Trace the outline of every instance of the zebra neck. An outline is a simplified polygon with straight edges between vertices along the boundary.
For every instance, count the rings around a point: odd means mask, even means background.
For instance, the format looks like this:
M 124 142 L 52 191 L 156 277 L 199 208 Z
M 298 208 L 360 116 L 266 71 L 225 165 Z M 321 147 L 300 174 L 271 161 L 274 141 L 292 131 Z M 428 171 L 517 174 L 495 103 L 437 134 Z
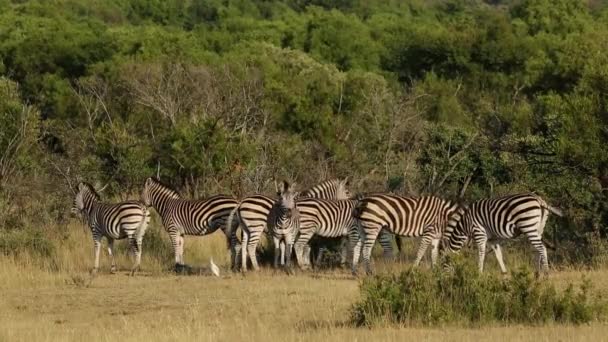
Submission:
M 163 217 L 167 215 L 170 210 L 171 206 L 171 202 L 175 200 L 167 196 L 161 196 L 163 195 L 160 196 L 154 196 L 153 199 L 152 203 L 151 203 L 153 208 L 154 207 L 161 217 Z

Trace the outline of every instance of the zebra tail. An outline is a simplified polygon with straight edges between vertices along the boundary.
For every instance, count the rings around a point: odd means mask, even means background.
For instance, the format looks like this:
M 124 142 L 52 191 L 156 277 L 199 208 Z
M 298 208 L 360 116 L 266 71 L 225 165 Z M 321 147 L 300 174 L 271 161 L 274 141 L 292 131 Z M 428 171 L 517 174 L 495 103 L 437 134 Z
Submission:
M 555 245 L 548 241 L 546 238 L 542 237 L 541 241 L 542 241 L 545 246 L 549 249 L 555 251 L 556 249 Z
M 537 199 L 543 209 L 545 209 L 554 214 L 560 217 L 563 217 L 564 215 L 563 211 L 560 209 L 556 207 L 550 206 L 550 205 L 546 203 L 546 201 L 536 194 L 534 192 L 533 194 Z
M 561 209 L 547 205 L 546 208 L 551 212 L 556 215 L 560 217 L 563 217 L 564 215 L 563 211 Z
M 226 234 L 228 247 L 230 250 L 231 246 L 233 229 L 233 224 L 235 217 L 236 214 L 237 216 L 237 211 L 239 207 L 239 205 L 237 205 L 230 213 L 226 222 L 225 234 Z M 239 224 L 237 217 L 236 225 L 237 223 L 237 229 Z

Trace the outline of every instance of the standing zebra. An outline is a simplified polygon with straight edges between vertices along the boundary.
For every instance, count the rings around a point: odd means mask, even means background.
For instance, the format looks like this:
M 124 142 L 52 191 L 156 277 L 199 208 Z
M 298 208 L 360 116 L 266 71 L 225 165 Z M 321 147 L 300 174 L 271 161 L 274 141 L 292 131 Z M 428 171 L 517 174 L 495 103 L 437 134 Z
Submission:
M 146 180 L 142 194 L 143 202 L 148 206 L 153 206 L 160 216 L 165 229 L 168 233 L 174 250 L 176 271 L 184 268 L 183 254 L 184 244 L 184 235 L 190 235 L 203 236 L 214 232 L 218 229 L 222 230 L 228 238 L 228 243 L 231 249 L 231 262 L 234 266 L 238 247 L 236 239 L 232 239 L 231 228 L 227 224 L 228 216 L 238 203 L 236 199 L 223 195 L 216 195 L 202 200 L 190 200 L 182 199 L 178 193 L 157 179 L 151 177 Z
M 293 245 L 298 229 L 297 225 L 298 219 L 298 212 L 296 206 L 296 198 L 299 194 L 294 191 L 295 185 L 284 181 L 281 188 L 278 193 L 279 198 L 274 204 L 268 217 L 268 224 L 270 233 L 273 238 L 275 248 L 274 255 L 274 267 L 277 268 L 279 259 L 282 253 L 285 257 L 285 267 L 289 270 Z
M 485 199 L 472 203 L 468 208 L 464 208 L 450 221 L 440 248 L 452 252 L 459 251 L 469 239 L 473 239 L 478 248 L 479 259 L 478 263 L 479 271 L 483 272 L 486 249 L 486 244 L 489 243 L 497 258 L 502 273 L 507 273 L 499 243 L 503 239 L 512 239 L 524 233 L 538 254 L 537 265 L 537 275 L 541 270 L 548 271 L 548 265 L 547 252 L 542 240 L 542 235 L 550 212 L 560 216 L 564 214 L 558 209 L 550 206 L 540 197 L 531 193 L 525 193 L 490 199 Z
M 449 218 L 458 208 L 457 204 L 434 196 L 416 197 L 406 197 L 389 194 L 374 194 L 362 198 L 354 211 L 354 217 L 358 221 L 357 232 L 351 232 L 350 237 L 353 254 L 352 271 L 356 275 L 359 255 L 362 246 L 363 259 L 367 274 L 371 273 L 370 260 L 371 250 L 378 235 L 383 228 L 399 236 L 416 237 L 422 237 L 414 264 L 418 266 L 428 247 L 432 243 L 433 247 L 431 255 L 432 265 L 436 263 L 439 242 Z
M 108 241 L 108 253 L 111 259 L 111 271 L 113 274 L 116 270 L 113 250 L 114 240 L 118 240 L 127 238 L 134 253 L 135 259 L 134 264 L 131 270 L 131 275 L 138 271 L 140 267 L 142 247 L 142 241 L 146 231 L 150 218 L 149 212 L 143 203 L 136 201 L 128 201 L 115 204 L 100 203 L 100 197 L 93 187 L 89 183 L 80 182 L 77 187 L 78 191 L 73 202 L 72 212 L 82 214 L 90 226 L 94 243 L 94 254 L 95 258 L 94 265 L 92 272 L 94 274 L 98 271 L 99 265 L 99 257 L 102 237 L 106 237 Z
M 313 198 L 306 198 L 297 201 L 297 207 L 299 214 L 299 221 L 298 236 L 296 240 L 295 247 L 297 260 L 301 268 L 308 268 L 310 265 L 310 258 L 309 251 L 304 248 L 309 245 L 310 239 L 315 235 L 331 238 L 347 238 L 350 231 L 357 225 L 352 214 L 359 200 L 328 200 Z M 392 256 L 392 234 L 386 230 L 382 230 L 380 237 L 380 242 L 384 251 L 385 257 Z M 342 250 L 342 262 L 345 263 L 345 257 L 353 251 L 348 247 L 346 253 Z
M 256 272 L 259 268 L 256 255 L 256 249 L 262 234 L 266 230 L 268 217 L 272 207 L 276 200 L 270 197 L 262 195 L 254 195 L 242 199 L 236 208 L 232 211 L 228 220 L 228 224 L 232 226 L 233 219 L 242 228 L 241 254 L 242 270 L 244 273 L 247 269 L 247 255 L 251 260 L 253 268 Z M 322 196 L 334 199 L 346 199 L 350 197 L 350 193 L 346 188 L 348 184 L 348 179 L 341 180 L 335 179 L 321 183 L 314 187 L 300 194 L 301 197 L 309 197 Z M 236 229 L 233 229 L 234 240 L 236 238 Z

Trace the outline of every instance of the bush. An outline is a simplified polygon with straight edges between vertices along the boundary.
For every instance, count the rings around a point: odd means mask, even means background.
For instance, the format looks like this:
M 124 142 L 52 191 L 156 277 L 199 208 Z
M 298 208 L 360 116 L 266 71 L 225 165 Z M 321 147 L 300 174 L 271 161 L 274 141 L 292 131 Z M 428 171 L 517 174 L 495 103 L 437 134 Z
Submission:
M 23 230 L 13 230 L 3 231 L 0 235 L 0 254 L 5 255 L 17 255 L 22 252 L 27 252 L 34 255 L 46 258 L 54 256 L 55 249 L 52 241 L 48 238 L 40 231 L 29 229 L 25 229 Z
M 508 280 L 492 274 L 480 274 L 474 266 L 456 262 L 453 272 L 429 271 L 413 268 L 396 275 L 381 275 L 366 279 L 361 285 L 362 299 L 352 310 L 352 321 L 359 326 L 368 326 L 380 323 L 436 325 L 446 323 L 482 324 L 496 322 L 506 323 L 535 324 L 554 322 L 581 324 L 603 317 L 603 299 L 592 291 L 590 282 L 584 279 L 582 285 L 577 288 L 571 284 L 563 291 L 559 291 L 549 282 L 535 280 L 530 271 L 524 268 L 514 272 Z

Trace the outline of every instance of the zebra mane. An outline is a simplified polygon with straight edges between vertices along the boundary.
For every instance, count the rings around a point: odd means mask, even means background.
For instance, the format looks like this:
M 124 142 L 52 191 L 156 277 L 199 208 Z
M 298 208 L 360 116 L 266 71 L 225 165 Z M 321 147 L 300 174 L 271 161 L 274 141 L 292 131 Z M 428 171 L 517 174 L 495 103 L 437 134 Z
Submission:
M 100 196 L 92 185 L 86 182 L 81 182 L 79 188 L 82 187 L 83 187 L 94 197 L 96 201 L 100 201 L 101 199 L 101 197 Z
M 150 177 L 149 180 L 151 180 L 154 185 L 156 185 L 156 188 L 163 192 L 163 193 L 168 195 L 172 197 L 173 198 L 181 198 L 181 197 L 180 193 L 173 189 L 172 187 L 156 178 L 157 177 Z

